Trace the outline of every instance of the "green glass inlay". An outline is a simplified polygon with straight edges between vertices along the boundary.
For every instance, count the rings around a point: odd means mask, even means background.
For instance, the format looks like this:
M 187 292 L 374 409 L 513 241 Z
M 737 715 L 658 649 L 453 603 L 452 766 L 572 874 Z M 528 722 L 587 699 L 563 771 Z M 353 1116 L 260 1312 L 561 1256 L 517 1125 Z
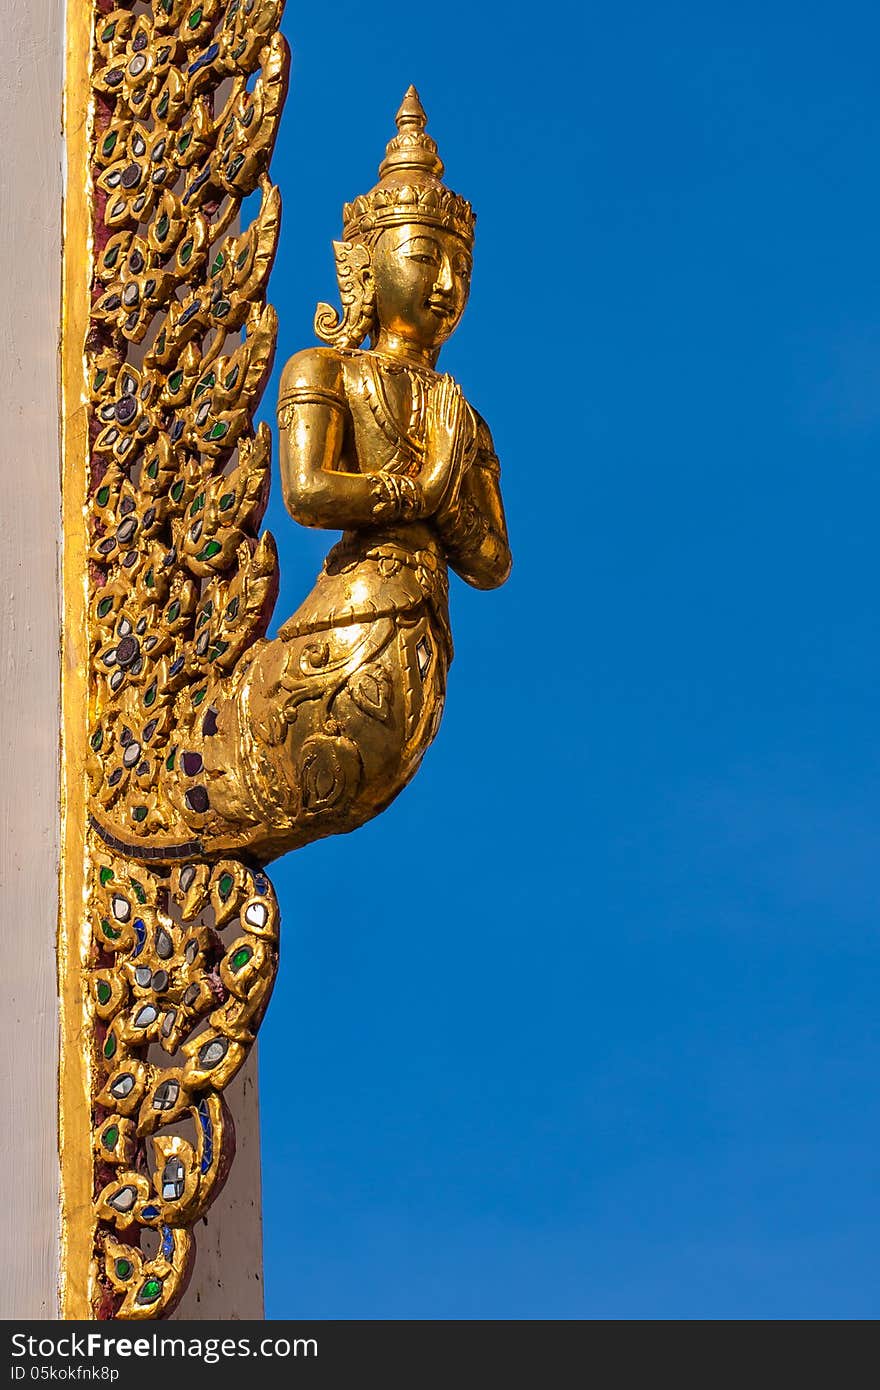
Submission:
M 105 486 L 100 487 L 96 495 L 96 501 L 98 505 L 102 507 L 107 505 L 110 497 L 110 487 L 105 485 Z
M 141 883 L 133 879 L 130 880 L 136 896 L 140 904 L 145 904 L 147 900 L 146 893 Z
M 183 265 L 187 264 L 192 254 L 193 248 L 193 244 L 192 240 L 188 240 L 181 248 L 180 253 L 180 260 Z
M 145 575 L 145 581 L 146 587 L 152 589 L 155 585 L 155 580 L 153 568 L 150 568 Z
M 151 461 L 146 470 L 147 476 L 152 479 L 156 478 L 158 474 L 158 458 L 156 458 Z
M 208 389 L 212 387 L 216 384 L 216 374 L 210 371 L 198 384 L 194 392 L 194 399 L 199 397 Z
M 237 269 L 241 269 L 247 259 L 249 252 L 249 248 L 245 247 L 240 253 L 235 262 Z
M 166 330 L 163 328 L 158 338 L 156 344 L 156 349 L 159 354 L 163 354 L 166 346 Z
M 109 268 L 113 268 L 117 260 L 121 248 L 118 243 L 106 252 L 103 259 L 105 267 Z
M 179 600 L 175 600 L 169 607 L 166 612 L 166 620 L 170 623 L 175 622 L 179 616 L 181 606 Z
M 203 562 L 207 561 L 215 557 L 222 549 L 221 544 L 214 540 L 210 540 L 196 557 L 198 561 Z
M 195 516 L 197 512 L 203 508 L 205 501 L 205 493 L 203 492 L 196 497 L 191 505 L 189 514 L 191 516 Z
M 138 1295 L 138 1302 L 145 1303 L 155 1302 L 161 1294 L 162 1288 L 162 1283 L 157 1279 L 153 1278 L 146 1281 L 142 1287 Z
M 231 304 L 229 300 L 225 299 L 220 299 L 214 306 L 213 310 L 215 317 L 224 317 L 230 312 Z
M 183 380 L 183 374 L 182 370 L 177 370 L 168 378 L 168 388 L 172 393 L 176 393 L 179 389 Z
M 121 1258 L 116 1260 L 115 1265 L 115 1273 L 117 1278 L 121 1280 L 127 1280 L 132 1271 L 132 1264 L 128 1259 Z
M 99 729 L 92 737 L 90 741 L 92 749 L 95 751 L 99 750 L 103 742 L 103 731 Z
M 113 38 L 116 30 L 116 20 L 106 26 L 101 35 L 101 41 L 108 42 Z
M 207 688 L 206 687 L 195 693 L 192 702 L 195 707 L 200 704 L 204 698 L 207 692 Z
M 191 29 L 196 29 L 201 22 L 203 12 L 201 7 L 197 7 L 189 17 L 188 24 Z
M 119 939 L 121 932 L 112 926 L 108 920 L 102 918 L 101 925 L 102 931 L 107 938 L 114 941 Z
M 96 992 L 97 998 L 100 1004 L 104 1005 L 110 1000 L 112 992 L 110 985 L 104 980 L 98 980 L 96 987 Z
M 168 214 L 163 212 L 156 227 L 156 235 L 159 240 L 164 240 L 167 234 L 169 227 L 169 219 Z
M 222 438 L 228 431 L 229 426 L 227 422 L 217 421 L 212 427 L 207 437 L 212 440 Z
M 168 771 L 173 771 L 175 765 L 176 749 L 171 752 L 171 753 L 166 760 L 165 766 Z
M 105 1042 L 103 1051 L 105 1057 L 108 1059 L 112 1058 L 116 1051 L 117 1045 L 115 1035 L 109 1034 Z
M 132 812 L 134 820 L 140 823 L 146 818 L 147 812 L 147 807 L 143 806 L 135 806 Z M 151 701 L 147 701 L 147 703 L 151 703 Z
M 238 376 L 238 367 L 233 367 L 224 379 L 224 387 L 230 391 L 233 387 Z
M 103 1132 L 102 1141 L 105 1147 L 113 1150 L 119 1138 L 119 1129 L 117 1125 L 111 1125 L 108 1129 Z
M 253 953 L 251 947 L 242 947 L 232 955 L 231 964 L 234 970 L 240 970 L 251 958 Z
M 174 502 L 178 502 L 183 494 L 185 483 L 184 485 L 184 480 L 180 479 L 174 484 L 170 490 L 170 496 Z
M 233 876 L 228 873 L 224 873 L 220 878 L 218 885 L 218 891 L 221 898 L 225 900 L 229 895 L 232 889 L 234 882 Z
M 161 120 L 167 113 L 169 105 L 169 93 L 165 92 L 161 98 L 157 110 L 157 114 Z M 168 4 L 166 5 L 166 9 L 170 8 L 170 0 L 168 0 Z
M 112 608 L 113 601 L 111 597 L 106 597 L 100 601 L 97 609 L 98 617 L 102 619 L 108 615 Z
M 96 372 L 94 380 L 94 389 L 100 389 L 107 377 L 107 370 L 102 368 Z
M 112 153 L 118 138 L 118 132 L 112 131 L 105 139 L 102 145 L 102 154 L 107 157 Z
M 213 275 L 219 272 L 225 264 L 225 255 L 221 250 L 217 255 L 212 265 L 210 273 Z
M 192 139 L 192 131 L 187 131 L 178 139 L 178 152 L 182 154 L 185 152 Z M 192 244 L 190 242 L 190 252 L 192 248 Z
M 228 604 L 225 611 L 225 615 L 228 620 L 234 620 L 238 613 L 240 604 L 240 599 L 236 596 Z
M 114 871 L 108 867 L 101 867 L 99 874 L 100 882 L 102 886 L 107 886 L 105 885 L 114 878 Z
M 235 492 L 228 492 L 221 497 L 219 505 L 221 511 L 225 511 L 231 508 L 235 500 Z
M 153 682 L 147 691 L 144 697 L 144 702 L 147 707 L 151 706 L 154 702 L 156 698 L 157 690 L 156 682 Z
M 229 643 L 223 642 L 217 642 L 213 647 L 209 654 L 209 658 L 211 661 L 215 661 L 227 651 L 229 647 Z

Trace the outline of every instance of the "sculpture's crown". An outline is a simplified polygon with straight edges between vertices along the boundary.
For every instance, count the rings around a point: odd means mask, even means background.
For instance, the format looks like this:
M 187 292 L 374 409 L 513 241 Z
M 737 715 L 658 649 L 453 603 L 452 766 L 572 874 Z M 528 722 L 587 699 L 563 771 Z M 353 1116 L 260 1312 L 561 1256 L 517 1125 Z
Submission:
M 444 167 L 435 142 L 426 132 L 426 115 L 415 87 L 410 85 L 396 116 L 397 133 L 387 145 L 385 157 L 379 168 L 380 182 L 367 194 L 357 198 L 343 208 L 343 235 L 346 240 L 365 240 L 371 233 L 406 222 L 418 222 L 452 231 L 470 243 L 473 239 L 475 216 L 470 204 L 441 183 Z

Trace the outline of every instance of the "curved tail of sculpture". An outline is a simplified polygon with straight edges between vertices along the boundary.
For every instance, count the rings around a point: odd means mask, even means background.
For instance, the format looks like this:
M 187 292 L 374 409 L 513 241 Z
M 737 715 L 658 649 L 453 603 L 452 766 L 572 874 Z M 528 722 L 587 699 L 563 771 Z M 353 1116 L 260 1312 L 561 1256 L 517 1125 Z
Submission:
M 277 592 L 277 560 L 271 535 L 258 533 L 270 485 L 270 434 L 252 422 L 275 353 L 276 319 L 265 295 L 279 230 L 280 198 L 267 173 L 286 88 L 288 57 L 279 26 L 283 0 L 158 0 L 109 10 L 96 0 L 94 14 L 92 143 L 94 279 L 88 358 L 91 474 L 88 501 L 90 581 L 90 917 L 93 940 L 88 987 L 96 1021 L 98 1085 L 93 1104 L 95 1199 L 98 1222 L 96 1317 L 138 1318 L 167 1315 L 184 1289 L 193 1254 L 192 1227 L 221 1187 L 235 1146 L 223 1090 L 245 1061 L 271 990 L 277 964 L 278 909 L 268 878 L 236 859 L 214 861 L 201 854 L 167 792 L 168 775 L 181 755 L 175 730 L 212 725 L 208 689 L 266 629 Z M 242 200 L 255 193 L 260 202 L 250 226 L 239 228 Z M 162 1131 L 188 1119 L 189 1137 Z

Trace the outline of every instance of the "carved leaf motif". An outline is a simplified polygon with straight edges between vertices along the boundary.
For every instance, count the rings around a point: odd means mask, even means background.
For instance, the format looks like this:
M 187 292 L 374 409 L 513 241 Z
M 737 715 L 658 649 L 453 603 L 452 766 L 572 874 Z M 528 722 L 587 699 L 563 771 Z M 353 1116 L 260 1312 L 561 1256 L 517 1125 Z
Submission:
M 391 716 L 393 696 L 393 688 L 387 673 L 380 669 L 361 671 L 350 683 L 348 689 L 353 701 L 362 712 L 383 722 L 387 722 Z
M 201 759 L 182 735 L 190 729 L 209 737 L 217 717 L 208 692 L 268 624 L 278 584 L 275 544 L 259 529 L 269 490 L 270 436 L 252 421 L 273 358 L 277 324 L 264 296 L 279 232 L 280 196 L 266 173 L 284 99 L 288 57 L 279 31 L 282 0 L 163 0 L 111 9 L 91 0 L 94 40 L 91 84 L 98 110 L 92 141 L 94 279 L 88 349 L 90 460 L 88 505 L 91 854 L 96 867 L 87 907 L 93 942 L 87 977 L 100 1070 L 92 1139 L 99 1178 L 95 1316 L 139 1319 L 167 1315 L 185 1287 L 194 1247 L 187 1227 L 204 1213 L 225 1176 L 234 1143 L 222 1091 L 246 1058 L 277 970 L 278 908 L 268 878 L 239 861 L 203 859 L 168 785 L 182 775 L 206 798 Z M 146 1137 L 184 1120 L 192 1126 L 191 1142 L 160 1132 L 149 1169 Z M 260 190 L 260 209 L 250 226 L 237 227 L 243 199 Z M 142 1227 L 160 1236 L 153 1259 L 137 1248 Z M 225 952 L 218 934 L 237 916 L 241 934 Z
M 316 735 L 304 743 L 302 751 L 301 776 L 303 809 L 310 814 L 342 808 L 356 791 L 361 775 L 360 755 L 354 743 L 344 738 Z

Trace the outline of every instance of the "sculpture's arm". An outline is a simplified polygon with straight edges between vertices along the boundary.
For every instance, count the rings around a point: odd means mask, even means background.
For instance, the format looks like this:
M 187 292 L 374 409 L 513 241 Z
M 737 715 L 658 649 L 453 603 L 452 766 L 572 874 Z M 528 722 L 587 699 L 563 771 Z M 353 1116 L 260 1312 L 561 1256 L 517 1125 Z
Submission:
M 388 522 L 414 520 L 434 514 L 448 490 L 455 465 L 455 454 L 437 451 L 416 479 L 382 472 L 348 471 L 344 468 L 348 409 L 345 396 L 342 359 L 334 349 L 310 348 L 289 359 L 282 374 L 278 407 L 281 475 L 284 501 L 293 518 L 305 526 L 347 530 Z
M 317 348 L 304 350 L 290 359 L 283 370 L 279 392 L 278 413 L 282 489 L 286 507 L 295 520 L 305 526 L 338 529 L 356 528 L 374 523 L 374 477 L 340 470 L 347 412 L 341 359 L 334 350 Z
M 503 584 L 509 576 L 512 561 L 500 488 L 500 469 L 487 425 L 477 416 L 478 432 L 476 457 L 464 477 L 455 502 L 438 513 L 437 524 L 451 567 L 467 582 L 478 589 L 491 589 Z

